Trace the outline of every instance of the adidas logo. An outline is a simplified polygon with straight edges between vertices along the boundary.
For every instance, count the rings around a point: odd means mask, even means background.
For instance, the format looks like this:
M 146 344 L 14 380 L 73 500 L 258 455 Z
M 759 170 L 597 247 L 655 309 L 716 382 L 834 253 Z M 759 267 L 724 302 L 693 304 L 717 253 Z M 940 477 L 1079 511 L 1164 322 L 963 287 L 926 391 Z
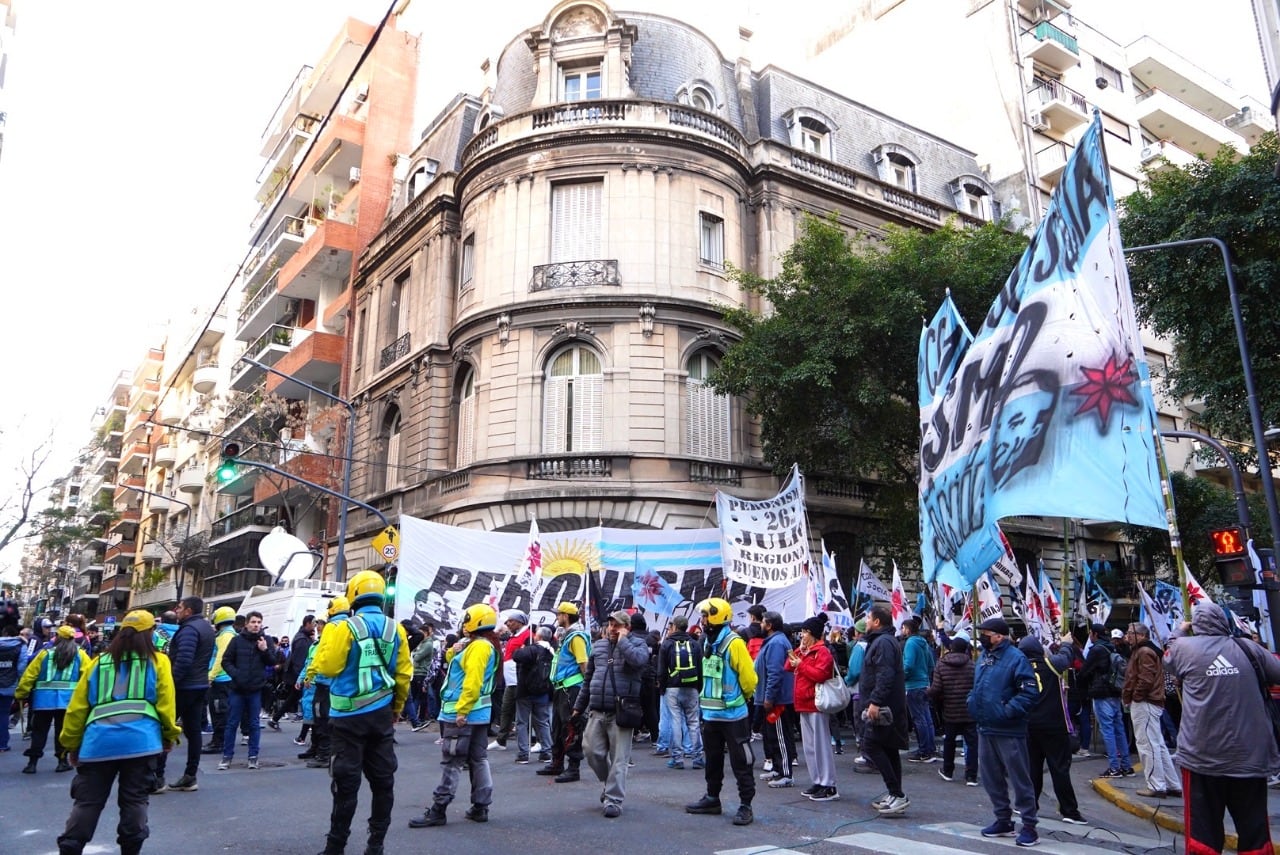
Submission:
M 1239 669 L 1231 664 L 1224 655 L 1219 654 L 1210 667 L 1205 672 L 1206 676 L 1222 676 L 1235 675 L 1240 673 Z

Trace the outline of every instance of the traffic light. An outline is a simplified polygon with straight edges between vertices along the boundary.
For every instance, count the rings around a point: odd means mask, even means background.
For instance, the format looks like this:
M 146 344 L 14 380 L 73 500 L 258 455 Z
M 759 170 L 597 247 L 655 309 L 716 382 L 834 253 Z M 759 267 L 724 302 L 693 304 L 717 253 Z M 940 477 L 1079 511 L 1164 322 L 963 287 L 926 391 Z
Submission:
M 229 442 L 223 445 L 221 462 L 216 472 L 217 481 L 223 485 L 236 479 L 238 475 L 237 458 L 240 453 L 240 444 L 233 442 Z
M 391 565 L 384 568 L 386 584 L 384 602 L 384 612 L 389 616 L 394 616 L 395 610 L 395 603 L 398 569 L 398 565 Z
M 1214 559 L 1221 583 L 1226 587 L 1253 585 L 1255 580 L 1254 573 L 1247 556 L 1247 537 L 1242 527 L 1234 526 L 1211 531 Z

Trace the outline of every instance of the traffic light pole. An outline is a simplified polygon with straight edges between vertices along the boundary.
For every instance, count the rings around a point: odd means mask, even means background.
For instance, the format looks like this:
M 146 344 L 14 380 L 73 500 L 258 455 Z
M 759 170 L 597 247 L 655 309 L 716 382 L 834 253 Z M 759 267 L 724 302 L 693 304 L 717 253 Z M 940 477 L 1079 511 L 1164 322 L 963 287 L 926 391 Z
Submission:
M 380 512 L 350 497 L 354 446 L 354 438 L 357 421 L 356 411 L 353 403 L 307 382 L 294 377 L 246 356 L 240 356 L 240 361 L 295 383 L 323 397 L 342 405 L 347 409 L 348 417 L 345 446 L 342 493 L 336 492 L 280 471 L 274 470 L 280 474 L 311 486 L 340 499 L 339 510 L 337 554 L 335 564 L 335 577 L 337 582 L 344 582 L 346 573 L 345 547 L 347 524 L 347 503 L 352 503 L 371 511 L 381 518 L 385 526 L 390 524 Z
M 306 479 L 266 463 L 235 457 L 229 457 L 225 459 L 236 464 L 264 470 L 299 483 L 328 495 L 349 503 L 368 511 L 380 519 L 384 527 L 391 527 L 388 519 L 381 511 L 374 507 L 343 493 Z
M 1245 332 L 1238 290 L 1229 247 L 1222 239 L 1214 237 L 1205 237 L 1127 248 L 1125 254 L 1194 246 L 1214 246 L 1219 250 L 1223 262 L 1241 363 L 1247 403 L 1258 460 L 1258 469 L 1267 509 L 1274 556 L 1280 556 L 1280 509 L 1267 448 L 1265 429 L 1257 394 L 1250 353 Z M 1265 589 L 1270 618 L 1273 650 L 1280 652 L 1280 587 L 1277 583 L 1275 570 L 1263 566 L 1260 576 Z

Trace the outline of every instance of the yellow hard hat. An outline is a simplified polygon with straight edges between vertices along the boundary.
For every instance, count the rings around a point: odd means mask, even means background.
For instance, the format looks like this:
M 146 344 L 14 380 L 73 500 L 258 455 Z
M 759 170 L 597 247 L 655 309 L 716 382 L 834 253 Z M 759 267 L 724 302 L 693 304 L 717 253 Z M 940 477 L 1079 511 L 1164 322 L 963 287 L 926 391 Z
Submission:
M 131 628 L 138 632 L 149 632 L 155 627 L 156 623 L 154 615 L 147 611 L 139 609 L 128 612 L 121 624 L 123 628 Z
M 468 607 L 464 612 L 462 624 L 462 630 L 467 633 L 472 633 L 494 629 L 497 623 L 497 613 L 490 605 L 480 603 Z
M 222 606 L 214 611 L 212 621 L 215 627 L 228 623 L 233 623 L 236 616 L 236 610 L 229 606 Z
M 380 600 L 385 596 L 386 584 L 384 577 L 375 570 L 364 570 L 354 575 L 348 582 L 346 592 L 346 597 L 349 602 L 354 605 L 362 599 L 370 600 L 375 598 Z
M 732 607 L 725 599 L 712 597 L 701 601 L 694 608 L 702 615 L 704 622 L 711 626 L 727 624 L 732 616 Z
M 57 628 L 56 634 L 59 639 L 73 639 L 75 636 L 75 629 L 69 625 L 62 625 Z
M 571 602 L 563 601 L 557 607 L 556 612 L 560 614 L 567 614 L 575 617 L 579 615 L 579 610 L 577 606 Z
M 339 595 L 335 597 L 330 601 L 327 612 L 328 617 L 332 617 L 338 614 L 349 612 L 351 607 L 350 602 L 347 597 Z

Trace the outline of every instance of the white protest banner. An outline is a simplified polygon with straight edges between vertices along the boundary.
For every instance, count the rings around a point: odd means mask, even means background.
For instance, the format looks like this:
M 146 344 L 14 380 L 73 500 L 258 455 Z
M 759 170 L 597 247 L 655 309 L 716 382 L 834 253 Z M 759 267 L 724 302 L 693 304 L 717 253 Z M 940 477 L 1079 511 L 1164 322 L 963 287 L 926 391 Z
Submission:
M 863 559 L 860 565 L 859 577 L 856 589 L 858 593 L 866 595 L 877 601 L 891 602 L 892 596 L 890 592 L 879 579 Z
M 849 603 L 838 577 L 833 555 L 827 552 L 824 542 L 820 542 L 822 557 L 821 564 L 824 581 L 822 609 L 827 614 L 830 627 L 847 628 L 853 626 L 854 622 Z
M 913 615 L 912 611 L 907 602 L 905 591 L 896 562 L 893 565 L 891 600 L 891 612 L 895 630 L 900 630 L 902 623 Z
M 721 535 L 721 550 L 725 575 L 731 580 L 745 585 L 766 588 L 787 587 L 804 578 L 806 568 L 811 559 L 807 522 L 805 514 L 803 478 L 797 466 L 793 466 L 790 480 L 781 492 L 773 498 L 757 501 L 736 498 L 717 491 L 716 499 Z
M 975 584 L 978 609 L 978 625 L 993 617 L 1003 617 L 1003 609 L 996 582 L 990 573 L 986 573 L 979 577 Z

